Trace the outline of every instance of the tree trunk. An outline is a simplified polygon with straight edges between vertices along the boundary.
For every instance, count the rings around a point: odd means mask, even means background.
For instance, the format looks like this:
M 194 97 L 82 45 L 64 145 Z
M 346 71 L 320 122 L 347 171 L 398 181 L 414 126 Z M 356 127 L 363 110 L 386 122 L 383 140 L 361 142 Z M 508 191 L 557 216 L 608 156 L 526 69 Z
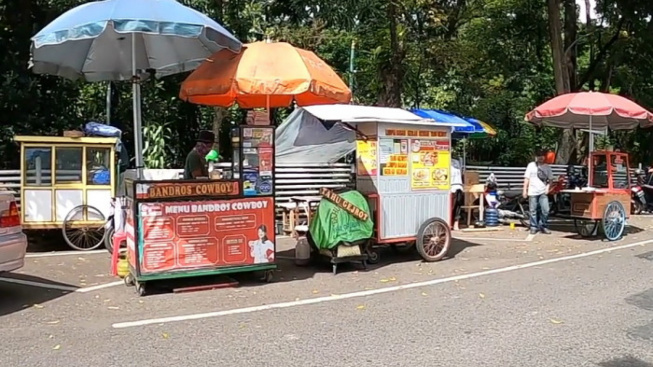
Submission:
M 562 28 L 560 16 L 560 0 L 547 0 L 548 15 L 551 44 L 556 93 L 558 95 L 570 92 L 570 81 L 567 60 L 563 47 L 562 36 Z M 574 146 L 574 133 L 572 129 L 564 129 L 560 137 L 556 159 L 556 164 L 567 164 L 573 156 Z
M 575 0 L 564 0 L 564 12 L 565 16 L 564 31 L 564 40 L 565 54 L 567 65 L 567 70 L 569 78 L 570 91 L 576 91 L 577 85 L 577 44 L 578 22 L 577 24 L 578 14 Z
M 390 0 L 387 6 L 386 13 L 389 21 L 390 41 L 390 58 L 386 67 L 379 70 L 381 79 L 383 80 L 383 87 L 379 99 L 378 105 L 392 107 L 401 107 L 402 103 L 401 99 L 403 79 L 403 69 L 402 64 L 404 60 L 405 52 L 399 38 L 398 32 L 397 5 L 394 0 Z

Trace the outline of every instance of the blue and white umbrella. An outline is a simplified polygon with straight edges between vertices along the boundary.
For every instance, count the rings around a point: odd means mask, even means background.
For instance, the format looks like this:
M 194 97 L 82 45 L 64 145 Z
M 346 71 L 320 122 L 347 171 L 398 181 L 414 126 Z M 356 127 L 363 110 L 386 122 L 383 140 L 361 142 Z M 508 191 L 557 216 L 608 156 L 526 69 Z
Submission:
M 74 80 L 80 79 L 92 82 L 101 81 L 133 80 L 134 84 L 134 132 L 137 169 L 140 175 L 143 164 L 140 104 L 140 81 L 153 73 L 159 77 L 192 70 L 213 53 L 226 48 L 236 53 L 240 52 L 242 43 L 219 24 L 203 14 L 172 0 L 105 0 L 86 3 L 68 11 L 49 24 L 32 38 L 30 66 L 35 73 L 55 75 Z

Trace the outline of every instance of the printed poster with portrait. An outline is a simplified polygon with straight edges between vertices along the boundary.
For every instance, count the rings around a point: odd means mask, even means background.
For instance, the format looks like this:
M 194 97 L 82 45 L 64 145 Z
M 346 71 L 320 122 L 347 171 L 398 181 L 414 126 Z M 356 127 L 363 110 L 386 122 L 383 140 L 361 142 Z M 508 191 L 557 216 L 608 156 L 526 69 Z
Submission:
M 441 141 L 437 140 L 413 139 L 410 143 L 411 183 L 411 189 L 427 189 L 448 190 L 450 186 L 450 161 L 449 142 L 444 140 Z

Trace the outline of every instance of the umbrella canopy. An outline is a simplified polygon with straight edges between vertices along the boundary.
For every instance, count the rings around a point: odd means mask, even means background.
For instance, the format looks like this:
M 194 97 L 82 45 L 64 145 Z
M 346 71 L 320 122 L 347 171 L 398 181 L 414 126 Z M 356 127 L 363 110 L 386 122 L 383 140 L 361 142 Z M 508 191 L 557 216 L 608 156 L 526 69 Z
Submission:
M 472 139 L 478 139 L 497 136 L 496 130 L 488 124 L 484 122 L 474 118 L 467 117 L 463 117 L 464 120 L 471 124 L 474 128 L 473 132 L 469 133 L 464 137 Z
M 436 124 L 449 123 L 455 123 L 458 125 L 454 127 L 454 133 L 473 133 L 475 129 L 474 125 L 463 119 L 455 115 L 441 110 L 431 109 L 413 109 L 410 111 L 421 117 L 434 120 Z
M 153 71 L 160 77 L 193 69 L 214 52 L 225 49 L 230 53 L 241 51 L 241 43 L 220 25 L 206 16 L 173 0 L 106 0 L 86 3 L 68 11 L 45 27 L 32 38 L 30 64 L 34 73 L 55 75 L 74 80 L 99 81 L 133 80 L 134 140 L 138 178 L 142 177 L 143 160 L 140 88 L 140 81 Z
M 89 81 L 104 81 L 129 80 L 135 75 L 144 78 L 149 75 L 148 70 L 155 70 L 157 76 L 161 77 L 194 69 L 211 54 L 225 48 L 232 52 L 239 52 L 242 44 L 218 23 L 201 13 L 172 0 L 106 0 L 90 2 L 71 9 L 46 26 L 32 38 L 31 50 L 32 54 L 31 65 L 34 73 L 55 75 L 71 79 L 83 79 Z
M 349 103 L 351 99 L 351 91 L 335 72 L 322 60 L 312 52 L 301 49 L 284 42 L 255 42 L 245 46 L 243 52 L 237 55 L 223 51 L 217 52 L 195 70 L 182 84 L 179 98 L 198 104 L 228 107 L 236 103 L 242 108 L 262 108 L 287 107 L 295 100 L 299 106 L 339 103 Z
M 412 112 L 421 117 L 433 119 L 437 123 L 457 123 L 458 125 L 454 127 L 454 134 L 453 138 L 484 138 L 490 136 L 495 136 L 497 133 L 489 124 L 473 118 L 459 116 L 453 113 L 435 109 L 413 109 Z
M 539 126 L 551 126 L 561 128 L 592 129 L 632 129 L 638 126 L 645 127 L 650 126 L 653 122 L 653 115 L 649 111 L 630 100 L 619 95 L 594 92 L 581 92 L 560 95 L 544 103 L 536 108 L 525 116 L 525 120 Z

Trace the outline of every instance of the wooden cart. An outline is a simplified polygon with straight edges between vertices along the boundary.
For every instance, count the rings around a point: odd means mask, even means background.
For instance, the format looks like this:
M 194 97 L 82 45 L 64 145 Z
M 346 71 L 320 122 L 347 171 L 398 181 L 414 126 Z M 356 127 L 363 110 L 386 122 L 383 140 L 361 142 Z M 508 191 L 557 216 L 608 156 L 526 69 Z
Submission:
M 31 230 L 61 229 L 66 243 L 75 250 L 93 250 L 102 245 L 106 236 L 105 226 L 111 213 L 116 186 L 115 167 L 115 149 L 118 139 L 101 137 L 19 136 L 15 136 L 13 140 L 21 144 L 21 219 L 24 229 Z
M 574 225 L 580 236 L 587 237 L 597 236 L 601 232 L 606 240 L 613 241 L 620 239 L 623 235 L 630 210 L 631 201 L 629 165 L 628 154 L 619 152 L 597 151 L 590 154 L 589 188 L 578 188 L 574 190 L 564 190 L 563 192 L 570 194 L 571 200 L 571 207 L 570 218 L 574 219 Z

